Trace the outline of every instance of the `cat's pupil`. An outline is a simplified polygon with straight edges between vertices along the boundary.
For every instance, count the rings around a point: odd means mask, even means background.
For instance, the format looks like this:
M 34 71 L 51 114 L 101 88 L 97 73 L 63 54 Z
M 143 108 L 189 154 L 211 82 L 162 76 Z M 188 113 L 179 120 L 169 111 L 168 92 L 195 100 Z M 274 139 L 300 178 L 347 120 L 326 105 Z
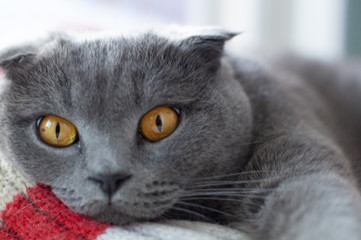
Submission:
M 162 129 L 162 122 L 160 116 L 158 115 L 156 119 L 156 125 L 159 131 L 160 133 Z
M 56 129 L 56 138 L 58 139 L 59 138 L 60 130 L 60 126 L 59 122 L 57 122 Z

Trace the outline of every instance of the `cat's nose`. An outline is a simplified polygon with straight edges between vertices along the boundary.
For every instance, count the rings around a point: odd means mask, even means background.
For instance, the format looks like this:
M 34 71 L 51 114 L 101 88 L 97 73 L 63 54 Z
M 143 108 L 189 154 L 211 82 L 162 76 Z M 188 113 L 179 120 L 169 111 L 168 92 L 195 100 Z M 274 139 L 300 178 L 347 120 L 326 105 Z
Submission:
M 108 175 L 98 174 L 87 178 L 90 180 L 100 184 L 100 187 L 103 192 L 110 195 L 114 194 L 120 187 L 126 181 L 131 177 L 131 174 L 125 173 L 119 173 L 115 174 L 110 174 Z

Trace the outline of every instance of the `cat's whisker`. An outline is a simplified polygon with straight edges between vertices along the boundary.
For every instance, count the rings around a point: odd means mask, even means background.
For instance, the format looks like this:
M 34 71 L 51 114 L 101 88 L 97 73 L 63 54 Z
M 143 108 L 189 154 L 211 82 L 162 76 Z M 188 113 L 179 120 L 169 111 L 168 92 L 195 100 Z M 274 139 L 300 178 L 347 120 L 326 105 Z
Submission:
M 224 201 L 228 201 L 244 203 L 245 202 L 239 199 L 228 198 L 226 197 L 222 198 L 221 196 L 219 197 L 194 197 L 186 198 L 188 197 L 182 198 L 181 199 L 186 201 L 201 200 L 213 200 Z
M 265 170 L 256 170 L 254 171 L 247 171 L 231 173 L 227 174 L 214 176 L 204 177 L 200 177 L 192 178 L 192 180 L 204 180 L 213 179 L 224 178 L 236 176 L 242 176 L 247 174 L 262 173 L 269 173 L 269 171 Z
M 291 176 L 288 174 L 281 174 L 275 170 L 257 170 L 255 171 L 246 171 L 242 172 L 232 173 L 221 175 L 206 177 L 202 177 L 192 178 L 193 182 L 192 181 L 192 185 L 197 185 L 211 183 L 217 183 L 215 182 L 223 183 L 228 182 L 232 183 L 232 182 L 241 184 L 246 183 L 258 182 L 267 181 L 273 181 L 280 180 Z M 233 177 L 241 177 L 244 179 L 240 180 L 230 180 L 226 178 L 231 178 Z M 249 180 L 245 179 L 247 178 L 251 178 Z M 266 176 L 262 176 L 266 174 L 268 174 Z M 256 179 L 256 175 L 260 175 L 257 177 Z
M 188 213 L 188 214 L 197 216 L 208 221 L 212 221 L 212 220 L 204 215 L 194 211 L 187 209 L 179 207 L 172 206 L 170 209 L 171 209 L 182 212 Z
M 181 198 L 182 200 L 189 201 L 209 200 L 224 201 L 234 202 L 241 203 L 245 205 L 251 205 L 259 207 L 263 205 L 262 204 L 258 204 L 254 202 L 248 202 L 242 201 L 244 200 L 230 198 L 226 196 L 225 195 L 223 199 L 222 196 L 217 196 L 219 197 L 199 197 L 185 198 Z
M 223 211 L 208 207 L 198 204 L 185 202 L 181 201 L 178 201 L 177 204 L 185 205 L 187 206 L 199 208 L 214 212 L 227 216 L 236 218 L 237 216 L 234 215 Z
M 229 191 L 241 193 L 267 193 L 276 190 L 276 188 L 267 188 L 263 189 L 255 188 L 257 189 L 239 188 L 208 188 L 200 189 L 194 188 L 196 189 L 188 189 L 192 192 L 210 192 L 214 191 L 217 192 L 225 190 L 225 191 Z
M 245 194 L 240 194 L 237 192 L 212 192 L 196 193 L 197 192 L 193 193 L 185 194 L 181 197 L 190 197 L 207 196 L 227 196 L 242 197 L 253 198 L 257 198 L 262 199 L 266 197 L 266 196 L 253 195 Z
M 202 188 L 212 186 L 232 185 L 243 184 L 256 183 L 268 181 L 277 181 L 283 179 L 283 177 L 270 177 L 272 178 L 268 178 L 249 180 L 230 181 L 224 180 L 226 181 L 212 181 L 204 182 L 194 183 L 189 187 L 194 188 Z

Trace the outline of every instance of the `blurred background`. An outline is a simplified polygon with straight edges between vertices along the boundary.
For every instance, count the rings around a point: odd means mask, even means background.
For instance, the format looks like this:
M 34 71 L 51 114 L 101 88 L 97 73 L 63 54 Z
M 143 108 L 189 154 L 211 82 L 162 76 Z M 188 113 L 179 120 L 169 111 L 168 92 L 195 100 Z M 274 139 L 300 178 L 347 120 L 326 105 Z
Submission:
M 69 31 L 132 30 L 147 27 L 155 27 L 162 24 L 172 24 L 197 26 L 202 25 L 217 25 L 235 31 L 244 32 L 241 36 L 232 41 L 231 45 L 241 49 L 245 47 L 260 46 L 265 48 L 290 50 L 305 55 L 326 60 L 330 60 L 347 57 L 361 57 L 361 0 L 182 0 L 61 0 L 57 1 L 41 0 L 0 0 L 0 20 L 1 24 L 0 39 L 0 48 L 19 43 L 29 39 L 39 38 L 49 31 Z

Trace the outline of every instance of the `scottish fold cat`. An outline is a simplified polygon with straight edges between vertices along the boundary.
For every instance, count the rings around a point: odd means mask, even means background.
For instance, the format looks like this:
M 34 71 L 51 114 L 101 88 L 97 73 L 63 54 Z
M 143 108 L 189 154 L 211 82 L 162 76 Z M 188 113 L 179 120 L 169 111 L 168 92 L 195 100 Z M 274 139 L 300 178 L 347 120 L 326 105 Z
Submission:
M 66 35 L 58 35 L 37 43 L 10 49 L 1 53 L 0 148 L 7 159 L 34 181 L 50 186 L 55 194 L 74 211 L 108 223 L 117 224 L 166 219 L 185 219 L 207 221 L 225 224 L 247 232 L 256 239 L 361 239 L 361 68 L 348 65 L 326 65 L 289 56 L 260 62 L 223 52 L 225 42 L 236 35 L 230 32 L 218 30 L 200 30 L 192 34 L 177 30 L 160 33 L 153 31 L 130 35 L 79 40 Z

